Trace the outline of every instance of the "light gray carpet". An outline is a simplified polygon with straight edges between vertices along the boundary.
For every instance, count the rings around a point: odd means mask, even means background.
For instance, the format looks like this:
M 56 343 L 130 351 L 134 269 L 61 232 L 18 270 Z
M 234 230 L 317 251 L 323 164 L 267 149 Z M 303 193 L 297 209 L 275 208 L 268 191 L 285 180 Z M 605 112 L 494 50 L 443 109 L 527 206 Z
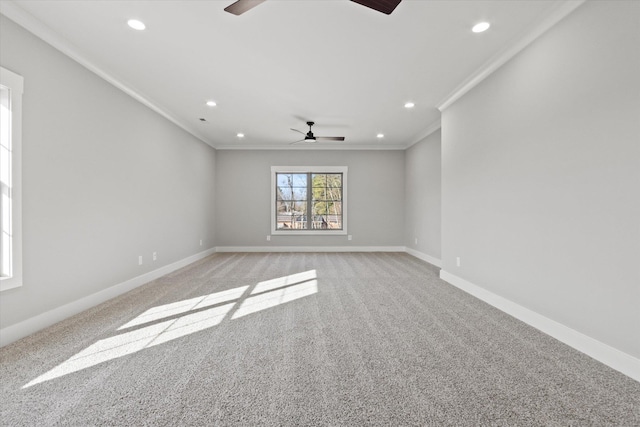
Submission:
M 1 426 L 63 425 L 68 426 L 196 426 L 259 425 L 276 426 L 449 425 L 640 426 L 640 384 L 439 280 L 437 268 L 405 254 L 377 253 L 286 253 L 254 254 L 216 254 L 0 350 Z M 287 281 L 261 282 L 289 276 Z

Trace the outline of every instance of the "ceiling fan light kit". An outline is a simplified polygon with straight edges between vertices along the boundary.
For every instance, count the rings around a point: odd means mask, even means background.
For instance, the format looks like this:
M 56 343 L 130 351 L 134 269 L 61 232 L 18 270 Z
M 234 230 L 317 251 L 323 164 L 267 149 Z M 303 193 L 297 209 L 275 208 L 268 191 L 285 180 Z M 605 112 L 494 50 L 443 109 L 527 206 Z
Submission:
M 312 131 L 312 127 L 315 123 L 311 121 L 305 122 L 309 127 L 309 131 L 305 134 L 305 133 L 296 129 L 291 128 L 291 130 L 305 135 L 305 137 L 303 139 L 290 143 L 290 145 L 295 144 L 301 142 L 308 142 L 329 141 L 344 141 L 346 137 L 328 137 L 320 136 L 316 137 Z
M 402 0 L 351 0 L 351 1 L 364 6 L 388 15 L 391 14 Z M 226 7 L 224 10 L 235 15 L 240 15 L 262 3 L 267 0 L 239 0 Z

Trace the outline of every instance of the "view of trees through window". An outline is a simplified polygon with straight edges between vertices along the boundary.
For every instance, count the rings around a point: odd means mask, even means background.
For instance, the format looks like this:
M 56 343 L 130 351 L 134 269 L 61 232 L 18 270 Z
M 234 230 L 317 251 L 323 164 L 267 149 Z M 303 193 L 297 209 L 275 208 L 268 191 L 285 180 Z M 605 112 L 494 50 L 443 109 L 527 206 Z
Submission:
M 280 230 L 341 230 L 343 226 L 342 206 L 343 198 L 343 173 L 276 173 L 276 228 Z

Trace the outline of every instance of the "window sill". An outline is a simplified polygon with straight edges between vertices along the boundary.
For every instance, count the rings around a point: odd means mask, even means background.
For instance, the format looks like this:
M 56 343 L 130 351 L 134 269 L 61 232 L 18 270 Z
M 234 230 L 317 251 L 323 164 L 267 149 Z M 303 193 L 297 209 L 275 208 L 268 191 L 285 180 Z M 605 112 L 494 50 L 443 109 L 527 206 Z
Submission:
M 12 289 L 18 288 L 22 286 L 22 282 L 19 278 L 15 277 L 0 277 L 0 292 Z

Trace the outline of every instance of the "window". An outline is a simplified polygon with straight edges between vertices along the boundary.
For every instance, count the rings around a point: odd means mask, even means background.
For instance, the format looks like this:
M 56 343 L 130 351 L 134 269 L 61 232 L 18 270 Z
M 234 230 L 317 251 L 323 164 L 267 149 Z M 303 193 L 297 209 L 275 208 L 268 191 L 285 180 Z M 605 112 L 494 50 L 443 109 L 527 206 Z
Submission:
M 347 167 L 285 167 L 275 166 L 270 169 L 272 174 L 271 215 L 271 234 L 346 234 L 346 207 Z
M 21 229 L 21 117 L 23 78 L 15 73 L 0 67 L 0 291 L 22 286 L 22 277 L 21 246 L 22 242 Z

